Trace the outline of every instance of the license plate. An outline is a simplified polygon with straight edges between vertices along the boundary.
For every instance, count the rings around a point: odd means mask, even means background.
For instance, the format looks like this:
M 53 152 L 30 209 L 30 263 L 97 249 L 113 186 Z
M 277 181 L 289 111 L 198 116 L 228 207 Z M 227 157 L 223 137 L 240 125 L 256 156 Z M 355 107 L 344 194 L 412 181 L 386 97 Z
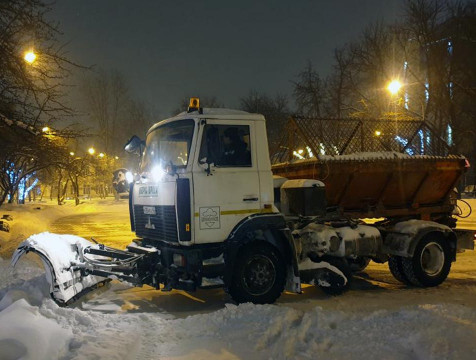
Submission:
M 151 206 L 143 206 L 143 208 L 144 214 L 149 215 L 155 215 L 156 213 L 155 207 Z
M 139 187 L 138 196 L 141 197 L 157 197 L 158 195 L 158 187 L 156 186 L 150 185 L 146 186 L 148 185 Z

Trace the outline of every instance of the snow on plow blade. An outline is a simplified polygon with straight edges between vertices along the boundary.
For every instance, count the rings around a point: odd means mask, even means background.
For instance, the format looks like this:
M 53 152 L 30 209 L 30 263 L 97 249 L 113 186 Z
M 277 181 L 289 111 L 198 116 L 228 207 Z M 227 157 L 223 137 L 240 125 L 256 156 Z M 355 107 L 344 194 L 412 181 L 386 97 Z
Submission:
M 45 232 L 31 236 L 19 245 L 12 258 L 11 266 L 15 266 L 19 259 L 26 253 L 31 252 L 38 254 L 44 264 L 47 280 L 50 286 L 50 292 L 53 299 L 60 305 L 66 305 L 79 297 L 86 292 L 97 287 L 97 285 L 107 280 L 106 278 L 98 276 L 86 275 L 81 271 L 85 264 L 83 256 L 83 249 L 87 247 L 95 247 L 93 243 L 80 237 L 71 235 L 62 235 Z

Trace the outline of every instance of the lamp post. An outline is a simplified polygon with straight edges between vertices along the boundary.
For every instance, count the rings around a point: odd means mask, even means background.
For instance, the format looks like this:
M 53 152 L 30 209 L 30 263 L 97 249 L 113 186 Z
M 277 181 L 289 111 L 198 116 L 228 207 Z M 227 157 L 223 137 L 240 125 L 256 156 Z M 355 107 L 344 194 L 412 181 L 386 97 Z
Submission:
M 24 59 L 28 64 L 32 64 L 36 61 L 37 57 L 37 56 L 33 50 L 29 50 L 24 53 Z
M 402 86 L 401 82 L 398 80 L 392 80 L 387 86 L 387 90 L 389 91 L 391 95 L 397 95 Z
M 398 79 L 393 79 L 393 80 L 389 82 L 386 88 L 390 94 L 392 98 L 396 97 L 398 94 L 403 85 L 402 84 Z M 398 123 L 397 118 L 398 120 L 397 111 L 397 106 L 398 98 L 393 100 L 393 104 L 394 108 L 393 110 L 395 119 L 395 135 L 393 136 L 398 136 L 399 129 L 398 128 Z M 381 135 L 377 135 L 377 133 L 376 132 L 375 134 L 378 138 Z

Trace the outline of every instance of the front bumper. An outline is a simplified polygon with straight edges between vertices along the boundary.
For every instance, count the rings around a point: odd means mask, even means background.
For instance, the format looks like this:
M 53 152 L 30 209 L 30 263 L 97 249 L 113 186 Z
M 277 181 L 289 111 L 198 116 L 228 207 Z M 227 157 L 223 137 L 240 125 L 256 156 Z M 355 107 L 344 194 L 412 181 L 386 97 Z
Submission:
M 160 242 L 143 239 L 137 244 L 144 247 L 153 246 L 160 252 L 160 264 L 157 264 L 156 271 L 153 282 L 149 285 L 159 288 L 160 284 L 164 285 L 162 290 L 166 291 L 174 289 L 189 291 L 193 291 L 202 286 L 204 278 L 208 279 L 222 277 L 224 270 L 224 263 L 221 261 L 211 263 L 207 263 L 207 259 L 219 258 L 223 252 L 223 246 L 214 244 L 209 246 L 193 247 L 186 247 L 164 242 Z

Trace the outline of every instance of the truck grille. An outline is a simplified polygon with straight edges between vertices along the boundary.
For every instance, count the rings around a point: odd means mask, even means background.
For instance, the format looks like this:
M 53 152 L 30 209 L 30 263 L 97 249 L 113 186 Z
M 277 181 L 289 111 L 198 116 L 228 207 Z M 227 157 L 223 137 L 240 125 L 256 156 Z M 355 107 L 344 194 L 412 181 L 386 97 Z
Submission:
M 136 234 L 141 237 L 156 240 L 172 242 L 178 242 L 176 215 L 175 206 L 155 206 L 155 215 L 144 214 L 144 206 L 140 205 L 134 205 L 134 218 Z

